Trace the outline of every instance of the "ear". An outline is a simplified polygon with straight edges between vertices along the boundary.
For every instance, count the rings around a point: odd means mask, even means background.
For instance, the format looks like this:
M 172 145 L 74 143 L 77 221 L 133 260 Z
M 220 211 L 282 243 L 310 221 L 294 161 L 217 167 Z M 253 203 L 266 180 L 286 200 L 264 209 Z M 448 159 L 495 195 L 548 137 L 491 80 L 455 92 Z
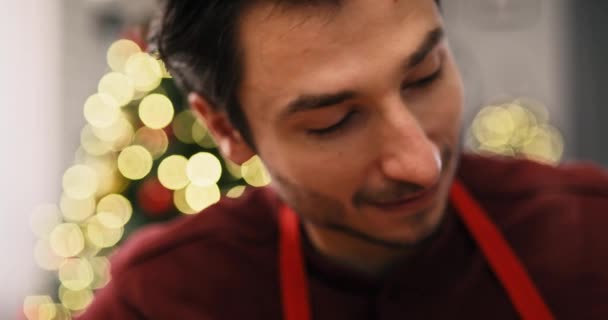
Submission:
M 209 104 L 207 100 L 196 93 L 190 93 L 188 96 L 189 103 L 195 114 L 203 120 L 216 142 L 223 156 L 233 162 L 240 165 L 251 158 L 255 153 L 250 146 L 246 143 L 237 129 L 233 126 L 225 112 L 214 108 Z

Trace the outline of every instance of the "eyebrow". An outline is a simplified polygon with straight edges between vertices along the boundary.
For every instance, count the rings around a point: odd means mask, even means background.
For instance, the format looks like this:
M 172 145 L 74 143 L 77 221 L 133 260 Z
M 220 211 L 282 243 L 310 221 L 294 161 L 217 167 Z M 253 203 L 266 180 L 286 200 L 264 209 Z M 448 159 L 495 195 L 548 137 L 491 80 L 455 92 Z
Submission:
M 310 110 L 318 109 L 339 104 L 356 97 L 357 93 L 351 90 L 346 90 L 335 93 L 312 95 L 302 95 L 287 104 L 287 105 L 280 114 L 280 118 L 285 118 L 295 113 Z M 440 42 L 444 36 L 444 32 L 441 27 L 437 27 L 428 33 L 422 43 L 417 49 L 417 50 L 406 58 L 403 64 L 403 69 L 408 70 L 422 63 L 427 56 Z

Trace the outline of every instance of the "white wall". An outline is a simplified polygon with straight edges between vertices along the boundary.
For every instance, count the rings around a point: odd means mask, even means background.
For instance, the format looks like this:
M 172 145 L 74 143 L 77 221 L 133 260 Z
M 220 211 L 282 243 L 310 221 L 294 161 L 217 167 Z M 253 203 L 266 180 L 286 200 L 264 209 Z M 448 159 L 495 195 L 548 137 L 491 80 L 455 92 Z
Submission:
M 59 90 L 61 81 L 60 74 L 60 22 L 59 0 L 26 0 L 12 1 L 2 0 L 2 18 L 0 22 L 0 132 L 1 145 L 0 166 L 0 319 L 13 319 L 21 307 L 24 296 L 41 290 L 42 280 L 32 258 L 34 238 L 29 229 L 28 219 L 31 211 L 37 204 L 56 201 L 60 184 L 61 167 L 58 160 L 63 150 L 60 137 L 60 112 Z

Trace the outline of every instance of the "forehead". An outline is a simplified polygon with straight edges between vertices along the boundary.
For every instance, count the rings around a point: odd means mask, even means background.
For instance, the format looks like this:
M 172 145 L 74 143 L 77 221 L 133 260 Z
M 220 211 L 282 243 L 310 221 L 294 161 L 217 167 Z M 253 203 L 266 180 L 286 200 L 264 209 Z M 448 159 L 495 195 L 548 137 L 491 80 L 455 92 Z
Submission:
M 265 2 L 252 6 L 243 16 L 240 22 L 239 42 L 242 48 L 243 74 L 239 95 L 245 108 L 263 107 L 270 108 L 281 104 L 298 94 L 313 94 L 323 90 L 340 89 L 344 86 L 355 87 L 367 80 L 372 84 L 374 75 L 385 76 L 382 71 L 390 71 L 398 62 L 417 48 L 428 33 L 441 23 L 433 0 L 350 0 L 338 6 L 327 5 L 323 6 L 294 6 L 276 5 Z

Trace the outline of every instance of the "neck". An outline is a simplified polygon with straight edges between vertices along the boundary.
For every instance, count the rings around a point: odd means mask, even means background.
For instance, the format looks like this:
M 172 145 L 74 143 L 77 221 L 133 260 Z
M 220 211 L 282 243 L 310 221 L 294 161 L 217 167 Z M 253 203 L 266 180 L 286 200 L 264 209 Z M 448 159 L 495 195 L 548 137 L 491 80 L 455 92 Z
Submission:
M 412 253 L 412 248 L 399 247 L 395 246 L 388 246 L 358 238 L 354 236 L 337 230 L 321 227 L 305 222 L 304 228 L 314 248 L 323 255 L 329 259 L 337 263 L 366 274 L 376 277 L 383 274 L 398 260 L 400 261 Z

